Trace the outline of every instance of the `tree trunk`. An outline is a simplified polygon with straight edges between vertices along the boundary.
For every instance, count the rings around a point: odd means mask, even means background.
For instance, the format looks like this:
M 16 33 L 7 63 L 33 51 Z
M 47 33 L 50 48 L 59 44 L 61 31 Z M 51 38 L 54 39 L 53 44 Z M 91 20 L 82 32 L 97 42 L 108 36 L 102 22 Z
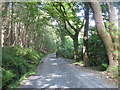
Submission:
M 5 4 L 6 7 L 2 10 L 7 12 L 7 14 L 6 15 L 2 17 L 2 25 L 3 29 L 2 27 L 4 36 L 3 41 L 3 46 L 9 46 L 9 35 L 10 29 L 9 31 L 10 19 L 9 21 L 10 17 L 9 19 L 10 15 L 10 12 L 9 14 L 10 9 L 10 5 L 9 4 L 11 3 L 7 2 Z M 8 18 L 8 19 L 7 20 L 7 18 Z
M 0 50 L 2 46 L 2 27 L 0 27 Z M 0 15 L 2 12 L 2 2 L 0 2 Z M 3 26 L 1 25 L 2 21 L 1 23 L 2 19 L 1 14 L 0 16 L 0 26 Z M 0 51 L 1 53 L 1 49 Z
M 85 2 L 85 19 L 86 21 L 84 31 L 83 44 L 83 58 L 84 66 L 89 66 L 89 62 L 88 53 L 88 37 L 89 23 L 89 3 L 87 2 Z
M 14 44 L 13 33 L 13 19 L 12 21 L 13 17 L 13 2 L 11 2 L 10 5 L 10 34 L 9 41 L 10 39 L 9 44 L 9 46 L 12 46 Z
M 2 2 L 0 0 L 0 68 L 2 65 L 2 24 L 1 26 L 2 20 L 1 14 L 2 12 Z M 2 87 L 2 78 L 0 78 L 0 87 Z M 2 75 L 2 70 L 0 70 L 0 75 Z
M 119 35 L 118 35 L 114 33 L 118 33 L 117 24 L 116 26 L 117 20 L 117 15 L 114 7 L 113 2 L 107 2 L 108 10 L 109 15 L 109 19 L 110 27 L 109 25 L 110 36 L 111 36 L 114 48 L 114 52 L 116 52 L 112 54 L 114 55 L 114 61 L 115 59 L 117 63 L 118 56 L 118 52 L 119 42 Z
M 11 24 L 10 31 L 10 46 L 12 46 L 14 42 L 13 35 L 13 19 L 12 21 L 13 17 L 13 2 L 11 2 L 11 18 L 10 16 L 11 20 L 10 23 L 11 21 L 10 26 Z
M 22 39 L 20 34 L 22 33 L 20 25 L 22 24 L 19 22 L 18 27 L 18 37 L 17 41 L 18 45 L 22 46 Z
M 114 67 L 116 67 L 116 63 L 118 62 L 114 61 L 113 50 L 114 50 L 113 46 L 112 39 L 109 34 L 109 33 L 106 32 L 105 29 L 103 20 L 102 15 L 102 13 L 99 2 L 90 2 L 94 12 L 94 16 L 95 20 L 98 33 L 99 36 L 101 40 L 102 40 L 107 52 L 108 57 L 109 61 L 109 70 L 110 70 Z
M 118 11 L 119 10 L 118 14 L 119 12 L 118 19 L 118 28 L 119 32 L 118 30 L 119 36 L 119 45 L 120 43 L 120 1 L 118 7 L 119 7 Z M 120 44 L 118 47 L 119 54 L 118 52 L 118 56 L 119 68 L 120 66 Z M 119 72 L 118 74 L 120 77 L 120 69 L 117 71 Z M 119 87 L 120 85 L 120 79 L 119 81 Z
M 23 25 L 20 31 L 21 31 L 20 36 L 21 34 L 21 46 L 25 48 L 25 26 Z M 22 22 L 21 24 L 23 24 Z
M 27 38 L 27 48 L 30 48 L 30 32 L 28 30 L 28 32 L 27 35 L 28 33 Z
M 74 49 L 74 57 L 75 61 L 78 61 L 79 58 L 78 53 L 78 36 L 75 35 L 73 39 Z
M 119 66 L 117 67 L 120 67 L 120 52 L 119 54 L 120 48 L 120 34 L 119 29 L 120 31 L 119 26 L 119 20 L 118 23 L 118 30 L 117 27 L 116 23 L 117 21 L 117 15 L 115 11 L 115 9 L 113 3 L 114 2 L 107 2 L 109 17 L 109 22 L 111 25 L 109 27 L 111 33 L 110 34 L 112 38 L 114 46 L 114 53 L 115 51 L 114 56 L 114 61 L 118 62 L 117 66 L 118 64 Z M 119 69 L 115 71 L 117 72 L 116 73 L 120 76 L 120 69 Z M 118 21 L 120 17 L 118 15 Z M 114 34 L 117 33 L 119 34 Z M 120 82 L 119 83 L 120 85 Z

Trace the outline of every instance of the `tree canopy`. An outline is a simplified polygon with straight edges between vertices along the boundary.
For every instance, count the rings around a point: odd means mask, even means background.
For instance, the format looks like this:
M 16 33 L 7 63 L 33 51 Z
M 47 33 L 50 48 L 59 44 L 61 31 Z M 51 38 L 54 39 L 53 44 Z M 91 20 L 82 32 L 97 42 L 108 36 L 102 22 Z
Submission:
M 0 39 L 1 37 L 0 44 L 2 49 L 3 57 L 2 56 L 3 62 L 2 67 L 1 67 L 4 75 L 3 78 L 4 81 L 3 86 L 5 88 L 9 87 L 13 87 L 15 82 L 13 79 L 18 80 L 27 72 L 31 70 L 37 66 L 40 62 L 42 57 L 49 53 L 56 53 L 57 57 L 62 57 L 66 58 L 73 59 L 73 62 L 82 62 L 85 67 L 90 66 L 98 69 L 99 70 L 107 70 L 114 74 L 119 73 L 118 76 L 120 75 L 119 67 L 120 61 L 120 31 L 117 25 L 119 23 L 117 13 L 119 11 L 119 7 L 118 3 L 108 2 L 101 2 L 98 1 L 94 2 L 5 2 L 0 4 L 2 8 L 2 28 L 0 32 Z M 93 25 L 92 21 L 96 23 Z M 19 68 L 16 70 L 14 69 Z

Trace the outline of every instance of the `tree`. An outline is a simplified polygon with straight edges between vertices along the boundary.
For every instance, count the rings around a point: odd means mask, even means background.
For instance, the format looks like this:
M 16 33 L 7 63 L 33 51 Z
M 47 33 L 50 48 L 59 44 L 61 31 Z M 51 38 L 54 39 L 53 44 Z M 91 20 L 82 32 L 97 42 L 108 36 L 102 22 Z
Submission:
M 2 47 L 2 27 L 0 27 L 0 48 Z M 2 11 L 2 2 L 0 2 L 0 21 L 2 21 L 2 19 L 1 19 L 1 13 L 2 13 L 1 11 Z M 0 49 L 0 52 L 1 52 L 1 49 Z M 0 24 L 0 26 L 2 25 Z M 0 23 L 1 23 L 1 22 Z M 1 57 L 0 58 L 1 58 Z
M 89 2 L 85 2 L 84 5 L 85 3 L 85 24 L 84 31 L 83 44 L 83 56 L 84 66 L 89 66 L 89 62 L 88 53 L 88 37 L 89 23 Z
M 105 29 L 104 20 L 103 22 L 101 7 L 100 8 L 100 4 L 97 0 L 97 2 L 90 2 L 94 13 L 94 16 L 96 24 L 97 29 L 99 36 L 103 42 L 104 45 L 106 49 L 109 61 L 109 69 L 110 71 L 113 67 L 117 67 L 118 63 L 119 62 L 115 59 L 114 58 L 114 53 L 113 55 L 114 51 L 114 48 L 112 38 L 110 35 Z M 111 32 L 110 29 L 109 32 Z
M 109 27 L 110 35 L 112 39 L 114 51 L 115 53 L 114 54 L 114 58 L 113 56 L 114 60 L 118 59 L 118 53 L 119 49 L 118 51 L 119 47 L 119 32 L 117 28 L 116 21 L 117 23 L 117 16 L 114 5 L 113 6 L 113 2 L 107 2 L 108 9 L 109 19 L 109 23 L 110 23 Z
M 74 49 L 74 59 L 77 60 L 78 60 L 79 56 L 78 58 L 78 37 L 79 33 L 83 27 L 84 25 L 84 20 L 81 20 L 78 16 L 77 18 L 76 12 L 78 8 L 76 6 L 75 8 L 73 7 L 77 4 L 73 3 L 57 2 L 53 3 L 50 3 L 48 7 L 49 7 L 49 9 L 49 11 L 47 7 L 48 14 L 49 13 L 54 18 L 58 21 L 62 23 L 59 24 L 63 24 L 60 26 L 64 27 L 63 32 L 65 33 L 73 39 Z M 51 8 L 53 9 L 50 10 L 50 8 Z
M 35 49 L 40 50 L 44 48 L 44 51 L 46 48 L 50 50 L 51 48 L 53 51 L 53 47 L 47 45 L 53 45 L 54 43 L 53 37 L 52 37 L 50 33 L 54 31 L 51 30 L 50 20 L 48 15 L 41 10 L 38 6 L 41 6 L 41 3 L 31 2 L 24 2 L 26 3 L 18 2 L 5 2 L 4 4 L 3 2 L 2 19 L 3 23 L 2 24 L 2 28 L 4 36 L 3 41 L 4 41 L 4 45 L 2 46 L 14 46 L 18 45 L 25 48 L 31 48 Z M 47 41 L 49 40 L 50 42 Z

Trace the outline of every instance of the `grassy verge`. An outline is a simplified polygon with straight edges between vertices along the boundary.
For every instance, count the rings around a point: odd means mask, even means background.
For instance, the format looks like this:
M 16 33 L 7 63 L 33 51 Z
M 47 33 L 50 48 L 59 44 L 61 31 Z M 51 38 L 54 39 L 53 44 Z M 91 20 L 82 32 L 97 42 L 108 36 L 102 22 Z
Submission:
M 15 88 L 19 86 L 22 80 L 27 79 L 25 78 L 32 74 L 35 74 L 36 72 L 35 70 L 37 66 L 41 63 L 42 63 L 42 59 L 45 55 L 45 54 L 35 51 L 31 49 L 25 49 L 18 46 L 14 47 L 6 47 L 2 48 L 2 67 L 0 68 L 2 71 L 2 88 L 4 89 L 11 88 Z

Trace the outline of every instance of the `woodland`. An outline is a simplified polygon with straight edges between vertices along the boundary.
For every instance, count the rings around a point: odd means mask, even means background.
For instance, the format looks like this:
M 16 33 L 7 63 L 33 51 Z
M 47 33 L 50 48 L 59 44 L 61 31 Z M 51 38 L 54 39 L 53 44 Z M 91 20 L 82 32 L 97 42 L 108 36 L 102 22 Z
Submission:
M 48 54 L 52 53 L 56 53 L 58 57 L 62 57 L 70 59 L 79 64 L 83 63 L 84 67 L 91 67 L 94 69 L 101 71 L 107 71 L 108 73 L 112 73 L 115 78 L 119 79 L 120 77 L 120 32 L 118 23 L 118 15 L 120 12 L 120 4 L 117 2 L 101 2 L 98 1 L 94 2 L 5 2 L 0 4 L 2 20 L 2 26 L 0 32 L 0 43 L 1 51 L 0 55 L 2 60 L 0 69 L 2 73 L 0 77 L 2 78 L 2 83 L 1 88 L 14 88 L 18 86 L 23 79 L 31 74 L 36 73 L 35 70 L 38 64 L 42 63 L 42 59 Z

